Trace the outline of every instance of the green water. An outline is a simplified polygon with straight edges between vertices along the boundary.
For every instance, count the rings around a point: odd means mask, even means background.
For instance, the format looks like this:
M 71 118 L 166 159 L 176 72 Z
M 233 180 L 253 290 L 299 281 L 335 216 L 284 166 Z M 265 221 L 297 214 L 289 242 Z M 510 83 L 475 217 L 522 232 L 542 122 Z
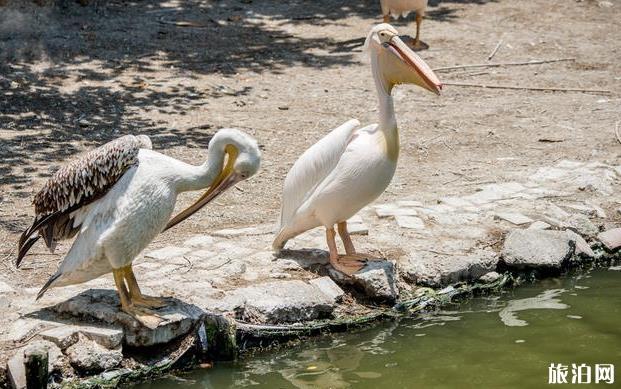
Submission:
M 613 267 L 561 279 L 550 279 L 509 291 L 500 296 L 474 299 L 421 318 L 381 324 L 369 329 L 308 340 L 290 348 L 256 354 L 235 363 L 218 363 L 213 369 L 196 371 L 180 376 L 138 386 L 143 389 L 186 388 L 232 388 L 242 387 L 265 388 L 379 388 L 525 388 L 571 386 L 571 363 L 585 363 L 594 369 L 594 364 L 613 363 L 616 368 L 614 384 L 582 385 L 577 387 L 621 387 L 621 267 Z M 566 385 L 548 385 L 548 368 L 552 362 L 569 365 Z

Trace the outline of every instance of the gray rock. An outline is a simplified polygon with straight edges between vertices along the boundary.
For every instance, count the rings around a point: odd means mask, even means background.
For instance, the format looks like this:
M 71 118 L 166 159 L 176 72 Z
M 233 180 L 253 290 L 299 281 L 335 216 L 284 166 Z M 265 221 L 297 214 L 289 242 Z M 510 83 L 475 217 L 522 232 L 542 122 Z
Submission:
M 532 219 L 520 213 L 508 212 L 498 212 L 493 216 L 497 219 L 504 220 L 515 225 L 520 225 L 530 223 L 534 221 Z
M 385 260 L 368 261 L 363 269 L 352 275 L 352 279 L 354 284 L 364 291 L 365 295 L 373 300 L 392 302 L 396 301 L 399 296 L 399 290 L 397 286 L 397 273 L 395 263 Z
M 564 231 L 555 231 L 533 230 L 528 229 L 526 230 L 512 230 L 506 238 L 502 252 L 502 257 L 504 262 L 508 267 L 518 269 L 535 268 L 559 269 L 574 255 L 576 243 L 574 239 Z
M 496 269 L 498 261 L 496 253 L 491 250 L 477 250 L 471 253 L 460 255 L 443 254 L 426 251 L 418 251 L 412 252 L 408 258 L 400 264 L 400 272 L 404 279 L 416 284 L 436 288 L 446 286 L 450 284 L 462 281 L 473 281 L 478 279 L 485 274 Z
M 330 298 L 334 302 L 339 302 L 345 294 L 345 292 L 329 277 L 326 276 L 310 280 L 309 283 L 317 288 L 321 292 Z
M 541 221 L 534 221 L 528 228 L 528 229 L 541 230 L 546 230 L 551 228 L 551 225 L 545 222 Z
M 576 248 L 575 253 L 578 255 L 582 254 L 590 258 L 594 258 L 595 254 L 590 246 L 583 237 L 571 230 L 566 230 L 566 233 L 569 234 L 570 238 L 574 239 L 576 243 Z
M 77 370 L 84 373 L 96 373 L 111 369 L 119 366 L 123 359 L 123 355 L 120 348 L 110 350 L 103 347 L 97 343 L 81 335 L 79 341 L 67 349 L 66 353 L 72 366 Z
M 621 228 L 611 229 L 600 233 L 597 237 L 599 241 L 601 241 L 608 250 L 613 251 L 621 247 Z
M 414 216 L 402 215 L 394 216 L 399 227 L 407 229 L 424 229 L 425 227 L 423 220 L 418 217 Z
M 89 326 L 79 326 L 79 332 L 91 340 L 106 348 L 110 349 L 114 349 L 120 346 L 122 342 L 124 334 L 122 328 L 112 328 Z
M 479 280 L 480 281 L 484 283 L 491 283 L 497 281 L 501 276 L 500 274 L 494 271 L 490 272 L 489 272 L 480 277 Z
M 68 325 L 69 326 L 61 326 L 52 328 L 44 331 L 39 334 L 41 338 L 52 342 L 58 346 L 62 350 L 66 349 L 77 342 L 79 339 L 79 332 L 77 327 Z
M 142 347 L 168 343 L 172 340 L 188 333 L 197 321 L 201 319 L 204 313 L 201 309 L 193 305 L 184 303 L 176 299 L 171 299 L 168 305 L 155 311 L 162 321 L 154 328 L 149 328 L 139 322 L 131 316 L 121 311 L 116 293 L 112 290 L 90 289 L 66 301 L 50 308 L 60 314 L 69 314 L 78 318 L 84 318 L 91 321 L 95 320 L 108 325 L 121 326 L 123 330 L 126 344 L 137 347 Z M 109 339 L 113 344 L 117 335 L 111 333 Z M 104 338 L 95 336 L 94 338 L 102 339 Z
M 590 220 L 586 215 L 580 214 L 574 214 L 569 216 L 562 221 L 562 228 L 568 228 L 584 236 L 590 237 L 594 237 L 598 234 L 599 230 Z
M 333 299 L 329 297 L 312 285 L 300 280 L 289 280 L 270 282 L 234 290 L 233 295 L 243 298 L 243 305 L 236 310 L 236 317 L 241 320 L 253 323 L 273 323 L 296 322 L 325 318 L 331 315 L 335 307 Z

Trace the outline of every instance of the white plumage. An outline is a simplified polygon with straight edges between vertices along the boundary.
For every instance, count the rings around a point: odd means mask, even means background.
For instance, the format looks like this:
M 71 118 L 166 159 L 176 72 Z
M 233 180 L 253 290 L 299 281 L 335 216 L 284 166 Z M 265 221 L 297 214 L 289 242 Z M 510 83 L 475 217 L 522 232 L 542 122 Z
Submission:
M 124 310 L 137 316 L 136 306 L 154 307 L 163 305 L 147 299 L 140 293 L 131 268 L 132 261 L 159 233 L 188 217 L 221 193 L 238 182 L 255 174 L 260 165 L 260 152 L 255 140 L 242 132 L 234 129 L 224 129 L 217 132 L 210 142 L 207 162 L 201 165 L 194 166 L 145 148 L 139 149 L 134 161 L 114 183 L 95 200 L 74 209 L 69 209 L 73 228 L 79 231 L 74 243 L 56 272 L 41 290 L 38 299 L 48 288 L 84 282 L 113 271 Z M 178 193 L 208 188 L 208 192 L 192 206 L 171 220 Z M 71 179 L 72 175 L 64 175 L 70 177 L 61 183 L 71 191 L 83 192 L 85 188 L 77 188 L 83 181 Z M 30 236 L 46 225 L 29 229 Z M 86 165 L 86 160 L 76 163 Z
M 280 229 L 273 243 L 274 250 L 281 250 L 288 240 L 310 229 L 320 226 L 325 227 L 332 266 L 349 274 L 360 267 L 360 263 L 352 263 L 352 259 L 359 262 L 346 229 L 346 220 L 380 196 L 389 184 L 395 172 L 399 151 L 399 138 L 391 93 L 393 86 L 400 83 L 412 83 L 438 93 L 441 86 L 439 81 L 428 66 L 400 40 L 396 30 L 386 23 L 373 27 L 364 45 L 370 53 L 373 73 L 379 99 L 380 123 L 362 127 L 357 120 L 351 120 L 333 130 L 302 154 L 288 173 L 284 183 Z M 338 225 L 348 257 L 339 259 L 334 242 L 334 225 Z
M 391 15 L 395 18 L 401 17 L 406 17 L 410 12 L 414 11 L 422 16 L 424 16 L 427 6 L 429 0 L 380 0 L 381 9 L 383 15 Z

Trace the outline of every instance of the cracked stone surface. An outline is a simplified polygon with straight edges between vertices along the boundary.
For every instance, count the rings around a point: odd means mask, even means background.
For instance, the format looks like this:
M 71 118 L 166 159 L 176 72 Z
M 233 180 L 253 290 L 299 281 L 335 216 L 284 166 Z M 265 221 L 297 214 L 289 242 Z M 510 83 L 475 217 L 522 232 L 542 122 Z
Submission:
M 563 231 L 525 230 L 514 230 L 510 232 L 505 241 L 502 252 L 502 258 L 505 264 L 510 268 L 522 269 L 535 268 L 546 268 L 559 269 L 571 258 L 575 251 L 576 245 L 575 237 Z

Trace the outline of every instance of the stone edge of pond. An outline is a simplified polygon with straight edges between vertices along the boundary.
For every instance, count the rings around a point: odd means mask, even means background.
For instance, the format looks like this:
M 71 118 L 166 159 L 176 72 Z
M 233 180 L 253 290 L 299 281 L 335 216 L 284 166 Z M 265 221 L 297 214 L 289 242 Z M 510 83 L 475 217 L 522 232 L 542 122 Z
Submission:
M 400 300 L 392 308 L 378 308 L 365 315 L 349 318 L 340 318 L 289 325 L 257 325 L 235 321 L 231 322 L 220 316 L 208 316 L 192 331 L 178 343 L 178 348 L 167 357 L 151 364 L 141 364 L 134 368 L 123 368 L 104 372 L 96 376 L 75 379 L 51 386 L 76 389 L 91 388 L 115 388 L 121 385 L 136 384 L 149 379 L 161 378 L 175 371 L 182 371 L 200 367 L 200 362 L 205 360 L 216 361 L 232 360 L 243 353 L 285 346 L 303 338 L 347 331 L 371 326 L 376 322 L 410 317 L 439 308 L 450 303 L 460 302 L 476 296 L 493 294 L 527 282 L 534 282 L 551 274 L 532 269 L 522 271 L 506 271 L 490 282 L 459 282 L 439 290 L 424 287 L 418 288 L 414 294 Z M 569 260 L 561 273 L 554 276 L 566 276 L 572 272 L 608 267 L 621 262 L 621 251 L 610 253 L 599 247 L 594 257 L 575 255 Z M 207 339 L 212 339 L 212 344 L 208 344 Z

